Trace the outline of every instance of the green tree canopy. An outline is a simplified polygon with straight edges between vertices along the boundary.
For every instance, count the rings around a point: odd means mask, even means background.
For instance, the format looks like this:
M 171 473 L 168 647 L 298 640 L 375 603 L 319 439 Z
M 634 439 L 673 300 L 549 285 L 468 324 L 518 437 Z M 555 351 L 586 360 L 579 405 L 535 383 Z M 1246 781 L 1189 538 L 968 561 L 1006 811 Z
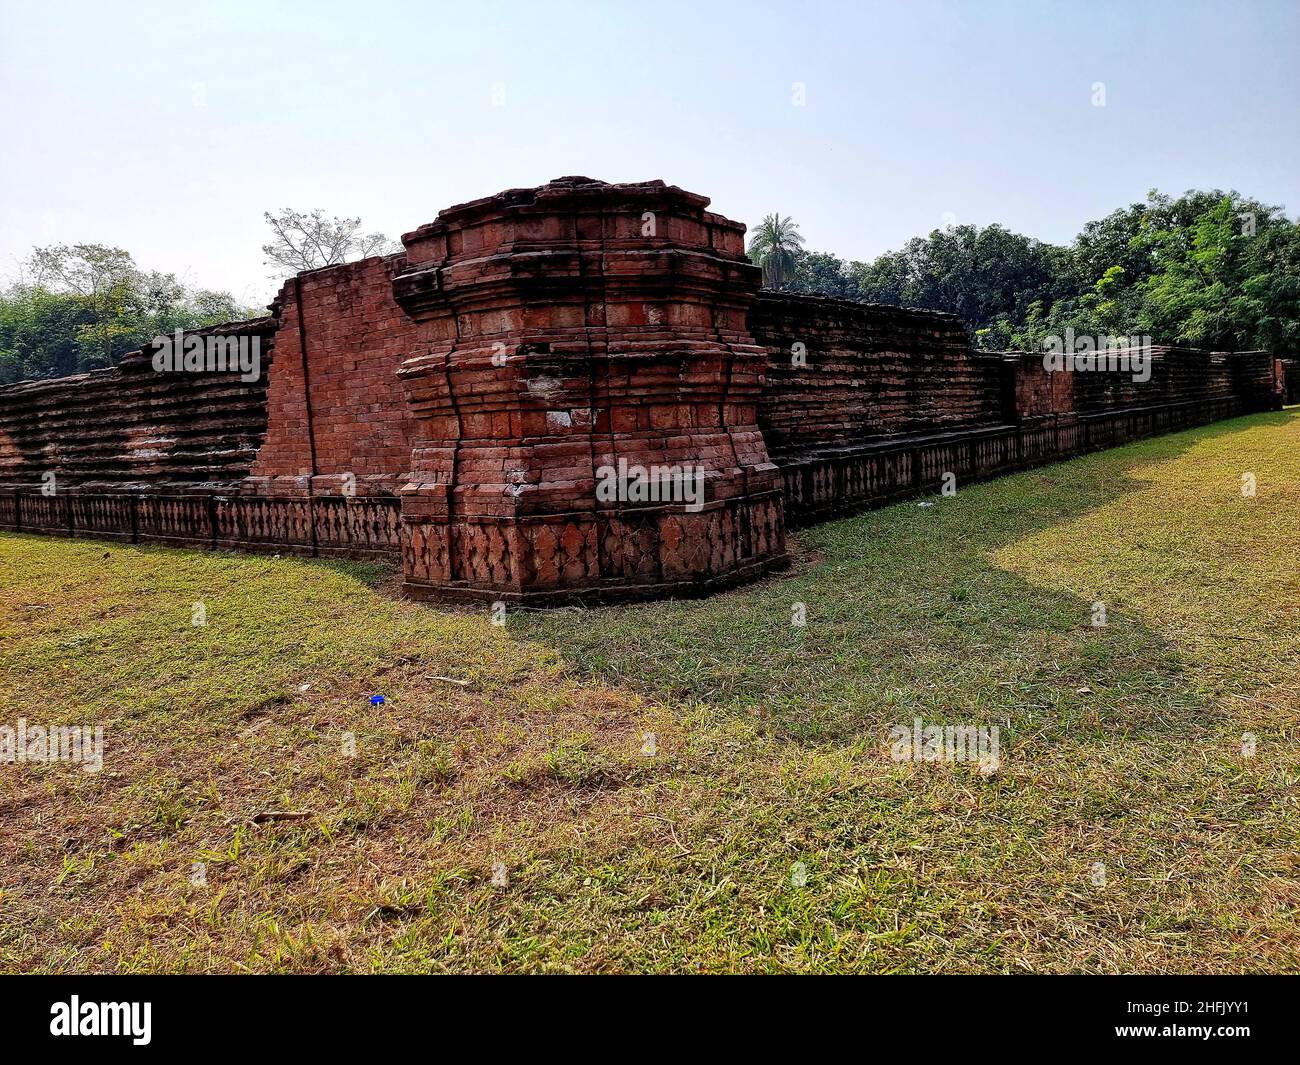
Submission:
M 142 346 L 153 336 L 180 328 L 192 328 L 251 316 L 229 293 L 190 289 L 171 274 L 140 270 L 125 250 L 95 244 L 36 247 L 24 265 L 24 277 L 0 293 L 0 385 L 20 380 L 59 377 L 113 365 L 126 353 Z
M 748 254 L 762 269 L 766 287 L 780 291 L 786 287 L 786 279 L 795 271 L 796 255 L 802 248 L 804 241 L 792 219 L 775 214 L 768 214 L 756 229 L 751 239 Z
M 1157 341 L 1232 350 L 1262 348 L 1285 354 L 1300 351 L 1300 226 L 1276 208 L 1228 191 L 1190 191 L 1177 199 L 1152 191 L 1143 203 L 1129 205 L 1086 225 L 1069 246 L 1050 245 L 997 226 L 952 226 L 918 238 L 868 263 L 845 261 L 831 254 L 793 247 L 779 287 L 787 290 L 948 311 L 967 322 L 979 347 L 1038 349 L 1043 338 L 1073 328 L 1076 334 L 1150 335 Z

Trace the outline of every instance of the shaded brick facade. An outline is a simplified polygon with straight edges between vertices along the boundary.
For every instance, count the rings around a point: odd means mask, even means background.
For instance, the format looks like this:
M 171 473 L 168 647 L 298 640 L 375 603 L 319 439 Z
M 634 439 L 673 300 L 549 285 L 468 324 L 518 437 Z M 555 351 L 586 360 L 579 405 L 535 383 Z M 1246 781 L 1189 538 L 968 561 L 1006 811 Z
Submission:
M 277 364 L 267 388 L 268 435 L 244 488 L 275 495 L 339 494 L 346 475 L 354 476 L 358 495 L 392 494 L 404 483 L 418 424 L 406 406 L 396 368 L 421 333 L 392 298 L 392 278 L 402 256 L 364 260 L 303 274 L 286 282 L 270 308 L 280 325 L 276 335 Z
M 768 353 L 760 418 L 768 448 L 774 456 L 796 456 L 820 448 L 850 446 L 866 440 L 1003 422 L 1003 370 L 1000 355 L 972 352 L 963 323 L 949 314 L 808 296 L 763 293 L 753 308 L 749 325 Z M 795 345 L 801 345 L 802 366 L 796 363 Z

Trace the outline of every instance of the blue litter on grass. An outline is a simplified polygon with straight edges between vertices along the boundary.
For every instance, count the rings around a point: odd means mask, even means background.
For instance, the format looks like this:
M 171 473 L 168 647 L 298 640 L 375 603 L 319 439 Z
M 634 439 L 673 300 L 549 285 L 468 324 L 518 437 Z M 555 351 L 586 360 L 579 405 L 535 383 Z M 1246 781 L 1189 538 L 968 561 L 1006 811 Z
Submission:
M 385 697 L 381 694 L 376 694 L 371 697 L 370 701 L 372 705 L 383 705 L 385 702 Z

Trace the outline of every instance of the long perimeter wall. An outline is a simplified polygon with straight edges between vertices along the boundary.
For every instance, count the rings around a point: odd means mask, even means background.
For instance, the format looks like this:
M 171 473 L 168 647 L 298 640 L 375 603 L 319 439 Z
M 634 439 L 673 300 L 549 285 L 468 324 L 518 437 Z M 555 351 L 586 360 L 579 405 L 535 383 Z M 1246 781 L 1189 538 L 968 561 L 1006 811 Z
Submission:
M 787 522 L 793 526 L 939 488 L 949 472 L 962 483 L 1244 413 L 1281 408 L 1282 365 L 1266 352 L 1219 353 L 1167 346 L 1150 347 L 1150 378 L 1141 382 L 1121 370 L 1047 372 L 1039 355 L 971 351 L 961 322 L 952 315 L 818 297 L 760 294 L 751 310 L 750 328 L 769 354 L 759 418 L 769 449 L 782 473 Z
M 0 389 L 0 529 L 150 542 L 400 560 L 408 594 L 537 603 L 701 594 L 784 566 L 786 528 L 937 488 L 949 473 L 964 482 L 1234 415 L 1281 407 L 1289 375 L 1272 355 L 1156 348 L 1146 382 L 1120 372 L 1047 372 L 1037 356 L 973 352 L 958 318 L 933 312 L 759 292 L 760 274 L 743 253 L 743 226 L 707 210 L 708 199 L 656 181 L 627 185 L 566 177 L 535 189 L 512 190 L 443 211 L 435 221 L 403 236 L 404 253 L 301 274 L 285 283 L 267 318 L 200 331 L 200 335 L 257 338 L 262 357 L 255 381 L 221 371 L 155 370 L 153 347 L 127 357 L 118 369 Z M 605 492 L 612 469 L 684 472 L 701 490 L 690 502 Z

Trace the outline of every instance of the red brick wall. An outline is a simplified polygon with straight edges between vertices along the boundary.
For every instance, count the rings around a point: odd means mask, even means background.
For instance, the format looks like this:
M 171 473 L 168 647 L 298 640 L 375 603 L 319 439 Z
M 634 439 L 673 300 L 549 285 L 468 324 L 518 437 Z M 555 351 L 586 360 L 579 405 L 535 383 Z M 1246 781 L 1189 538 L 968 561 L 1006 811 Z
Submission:
M 1045 372 L 1040 356 L 975 353 L 953 315 L 757 291 L 760 272 L 744 257 L 744 227 L 708 210 L 707 198 L 657 181 L 614 186 L 584 178 L 564 178 L 449 208 L 404 238 L 406 253 L 305 273 L 285 284 L 268 319 L 218 328 L 259 332 L 269 377 L 245 385 L 229 374 L 158 374 L 141 353 L 111 371 L 0 389 L 0 486 L 27 490 L 0 493 L 0 527 L 328 554 L 402 556 L 408 591 L 538 601 L 569 597 L 692 594 L 767 572 L 785 561 L 784 526 L 930 489 L 946 474 L 977 478 L 1281 403 L 1281 374 L 1270 355 L 1157 348 L 1150 382 L 1117 372 Z M 703 509 L 600 498 L 596 472 L 619 461 L 702 469 Z M 71 492 L 51 499 L 33 491 L 48 470 Z M 805 348 L 804 366 L 791 359 L 794 344 Z
M 405 401 L 397 372 L 400 362 L 424 341 L 424 330 L 404 313 L 392 296 L 392 275 L 405 262 L 402 255 L 361 261 L 301 274 L 284 285 L 273 306 L 281 321 L 276 343 L 279 357 L 268 391 L 269 434 L 253 470 L 253 487 L 279 494 L 306 494 L 308 476 L 315 474 L 315 492 L 338 492 L 342 475 L 354 475 L 358 494 L 395 492 L 409 469 L 416 424 Z M 303 344 L 307 352 L 304 384 Z
M 267 431 L 266 376 L 271 361 L 275 322 L 269 318 L 186 332 L 186 336 L 213 335 L 256 337 L 260 349 L 261 377 L 245 383 L 237 373 L 155 372 L 151 362 L 152 351 L 129 353 L 118 367 L 60 379 L 24 382 L 0 389 L 0 488 L 39 486 L 45 473 L 54 473 L 56 486 L 93 491 L 120 489 L 143 492 L 173 491 L 189 488 L 232 488 L 249 472 Z
M 1239 396 L 1250 409 L 1267 409 L 1273 388 L 1273 360 L 1270 354 L 1259 352 L 1224 353 L 1154 344 L 1151 348 L 1151 375 L 1148 381 L 1134 381 L 1132 374 L 1121 370 L 1087 371 L 1053 375 L 1072 377 L 1076 412 L 1082 414 L 1179 402 L 1212 402 Z
M 751 309 L 749 327 L 768 355 L 759 419 L 769 451 L 777 457 L 819 447 L 844 445 L 909 434 L 953 430 L 1003 421 L 1003 374 L 1000 357 L 972 352 L 962 322 L 953 315 L 810 296 L 761 293 Z M 801 343 L 806 350 L 806 366 L 797 366 L 792 359 L 792 346 Z
M 1300 404 L 1300 359 L 1281 359 L 1280 364 L 1282 377 L 1284 401 L 1287 405 Z
M 1007 354 L 1005 363 L 1012 378 L 1013 412 L 1015 418 L 1020 420 L 1070 414 L 1075 410 L 1074 373 L 1047 372 L 1041 356 L 1025 353 Z

